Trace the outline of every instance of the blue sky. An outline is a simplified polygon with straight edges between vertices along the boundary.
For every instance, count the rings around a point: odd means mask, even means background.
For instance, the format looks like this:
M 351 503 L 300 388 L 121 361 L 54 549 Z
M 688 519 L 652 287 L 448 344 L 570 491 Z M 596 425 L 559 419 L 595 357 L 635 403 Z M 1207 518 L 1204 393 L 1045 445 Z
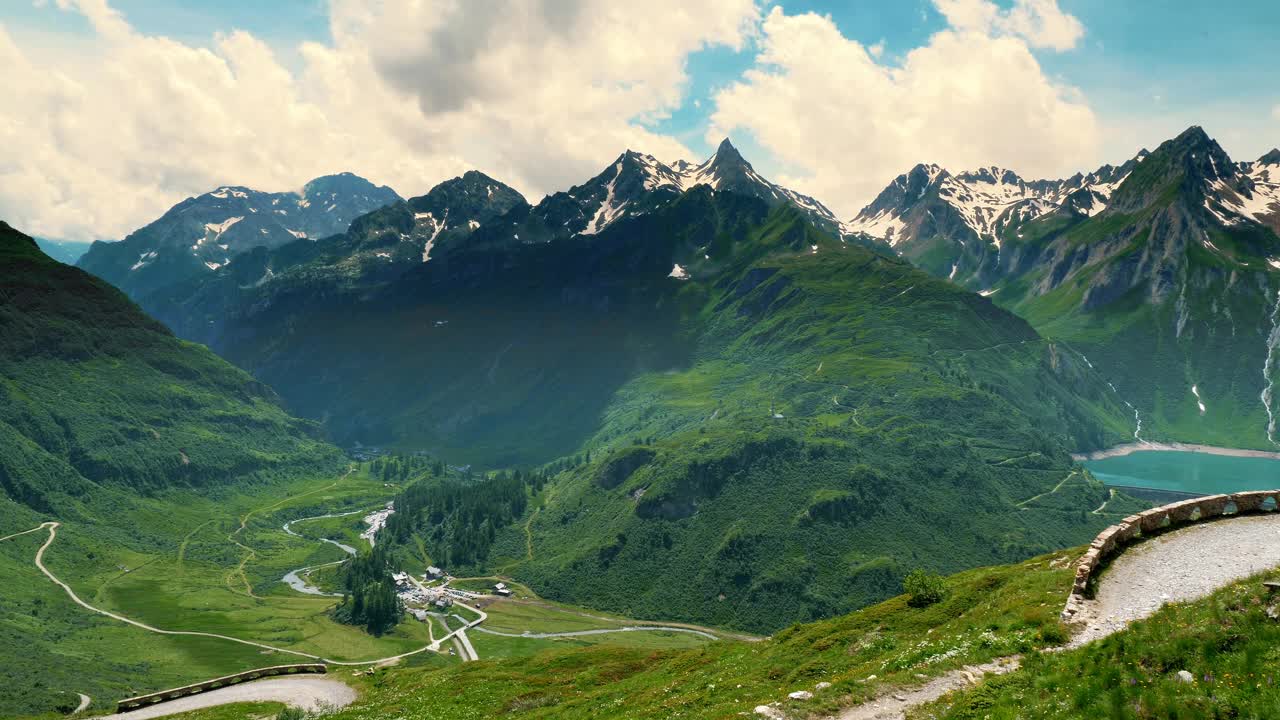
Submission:
M 226 183 L 287 190 L 328 171 L 351 170 L 411 196 L 470 168 L 485 170 L 535 199 L 596 174 L 627 146 L 670 160 L 707 155 L 724 133 L 765 173 L 850 215 L 915 162 L 936 162 L 955 170 L 996 163 L 1030 177 L 1061 177 L 1127 158 L 1199 123 L 1237 160 L 1252 160 L 1280 143 L 1280 64 L 1275 55 L 1280 3 L 1273 0 L 844 0 L 651 0 L 633 5 L 607 0 L 491 0 L 458 3 L 375 0 L 12 0 L 0 6 L 0 52 L 19 88 L 0 121 L 22 131 L 0 151 L 0 212 L 49 237 L 115 237 L 183 197 Z M 567 35 L 582 48 L 554 48 L 565 6 L 580 9 Z M 371 19 L 345 38 L 331 37 L 331 16 Z M 110 38 L 111 9 L 123 15 L 129 32 Z M 764 66 L 758 58 L 767 48 L 782 49 L 784 63 Z
M 1050 74 L 1083 91 L 1097 112 L 1114 117 L 1169 115 L 1173 126 L 1202 121 L 1210 132 L 1222 135 L 1231 128 L 1214 128 L 1210 118 L 1196 122 L 1197 113 L 1213 116 L 1266 111 L 1280 104 L 1280 65 L 1275 34 L 1280 30 L 1280 3 L 1272 0 L 1233 0 L 1226 2 L 1180 0 L 1061 0 L 1059 7 L 1080 19 L 1087 31 L 1081 46 L 1065 53 L 1043 53 L 1037 57 Z M 215 33 L 243 29 L 270 43 L 288 65 L 297 63 L 296 46 L 303 41 L 330 42 L 328 0 L 272 0 L 267 9 L 260 0 L 113 0 L 112 4 L 141 32 L 168 36 L 196 46 L 209 46 Z M 790 0 L 766 4 L 783 6 L 789 14 L 812 12 L 830 16 L 845 36 L 871 46 L 881 42 L 890 61 L 925 43 L 929 36 L 947 27 L 945 19 L 929 0 Z M 754 63 L 752 46 L 739 52 L 713 47 L 688 58 L 690 81 L 684 105 L 656 128 L 676 136 L 698 152 L 711 152 L 712 143 L 703 137 L 715 90 L 734 81 Z M 90 33 L 89 24 L 82 18 L 31 2 L 16 0 L 0 9 L 0 23 L 55 33 Z M 1280 143 L 1280 121 L 1275 136 L 1250 142 L 1243 136 L 1224 138 L 1229 150 L 1249 159 Z M 1148 143 L 1156 144 L 1164 136 L 1152 135 Z

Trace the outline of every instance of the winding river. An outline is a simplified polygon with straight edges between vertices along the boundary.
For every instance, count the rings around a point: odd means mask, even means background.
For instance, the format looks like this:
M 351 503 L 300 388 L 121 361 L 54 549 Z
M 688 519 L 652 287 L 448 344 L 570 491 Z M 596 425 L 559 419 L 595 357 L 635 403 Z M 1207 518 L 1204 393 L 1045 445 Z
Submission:
M 298 592 L 310 595 L 333 597 L 341 597 L 342 593 L 328 593 L 313 585 L 308 582 L 311 571 L 344 563 L 346 559 L 337 561 L 299 568 L 292 571 L 283 576 L 282 581 Z M 308 538 L 291 529 L 293 524 L 324 519 L 349 516 L 369 511 L 357 510 L 343 513 L 328 514 L 298 519 L 287 522 L 282 526 L 283 531 L 292 536 L 304 539 L 312 539 L 335 546 L 352 558 L 357 554 L 356 548 L 328 538 Z

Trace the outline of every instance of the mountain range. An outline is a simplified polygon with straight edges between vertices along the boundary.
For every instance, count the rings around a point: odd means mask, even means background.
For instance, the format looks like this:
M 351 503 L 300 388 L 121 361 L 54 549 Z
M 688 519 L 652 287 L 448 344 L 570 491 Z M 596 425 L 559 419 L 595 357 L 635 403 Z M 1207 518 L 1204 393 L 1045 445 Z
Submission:
M 270 193 L 237 186 L 225 186 L 184 201 L 119 242 L 95 242 L 77 264 L 138 298 L 162 286 L 215 271 L 245 252 L 258 247 L 275 248 L 299 239 L 317 239 L 344 232 L 355 218 L 401 198 L 389 188 L 377 186 L 349 172 L 314 179 L 297 192 Z
M 1133 408 L 1135 440 L 1177 440 L 1267 449 L 1275 447 L 1273 394 L 1276 311 L 1280 263 L 1280 151 L 1271 151 L 1255 161 L 1236 163 L 1198 126 L 1148 152 L 1144 150 L 1125 163 L 1061 181 L 1025 181 L 1008 171 L 951 174 L 937 167 L 919 166 L 897 179 L 851 223 L 851 229 L 877 234 L 922 268 L 990 296 L 997 303 L 1028 319 L 1042 334 L 1063 340 L 1085 353 Z
M 249 249 L 224 265 L 133 296 L 180 336 L 203 343 L 277 390 L 294 413 L 317 420 L 335 440 L 426 451 L 455 463 L 553 468 L 558 474 L 534 518 L 495 528 L 492 550 L 467 571 L 499 566 L 557 599 L 623 612 L 763 630 L 848 609 L 893 594 L 906 571 L 918 566 L 947 570 L 1022 557 L 1085 538 L 1103 524 L 1101 484 L 1072 475 L 1071 451 L 1121 442 L 1132 413 L 1077 351 L 1039 336 L 1030 325 L 992 302 L 912 267 L 884 245 L 844 233 L 825 206 L 764 180 L 727 141 L 704 164 L 667 164 L 627 151 L 593 179 L 531 205 L 502 182 L 475 171 L 359 217 L 341 234 Z M 963 519 L 942 509 L 966 505 Z
M 931 273 L 965 284 L 978 284 L 981 288 L 1001 275 L 1000 251 L 1003 234 L 1048 214 L 1062 212 L 1089 218 L 1104 211 L 1114 190 L 1148 154 L 1146 150 L 1119 166 L 1105 165 L 1087 175 L 1078 174 L 1063 180 L 1025 180 L 1009 169 L 990 167 L 954 174 L 935 164 L 921 164 L 899 176 L 853 219 L 845 225 L 848 232 L 868 235 L 886 241 L 895 251 Z
M 1148 152 L 1062 181 L 1028 181 L 998 167 L 957 174 L 925 164 L 898 178 L 852 222 L 841 224 L 823 204 L 765 180 L 727 140 L 704 163 L 668 163 L 628 150 L 585 183 L 532 203 L 503 183 L 476 170 L 361 215 L 335 235 L 237 245 L 238 254 L 194 272 L 155 271 L 124 289 L 181 337 L 205 344 L 280 392 L 289 410 L 317 421 L 337 441 L 386 445 L 491 467 L 553 465 L 560 473 L 535 519 L 496 531 L 492 553 L 475 571 L 499 565 L 561 599 L 643 616 L 662 606 L 668 616 L 765 630 L 780 621 L 817 617 L 883 597 L 912 564 L 945 569 L 1018 558 L 1080 538 L 1103 519 L 1077 511 L 1100 504 L 1102 488 L 1086 480 L 1026 506 L 1071 473 L 1070 453 L 1132 440 L 1173 439 L 1265 448 L 1275 439 L 1270 388 L 1280 339 L 1280 244 L 1275 236 L 1277 153 L 1236 164 L 1198 127 Z M 960 489 L 986 503 L 949 536 L 971 540 L 934 548 L 925 530 L 949 519 L 907 508 L 956 505 Z M 834 556 L 818 560 L 802 547 L 828 547 Z

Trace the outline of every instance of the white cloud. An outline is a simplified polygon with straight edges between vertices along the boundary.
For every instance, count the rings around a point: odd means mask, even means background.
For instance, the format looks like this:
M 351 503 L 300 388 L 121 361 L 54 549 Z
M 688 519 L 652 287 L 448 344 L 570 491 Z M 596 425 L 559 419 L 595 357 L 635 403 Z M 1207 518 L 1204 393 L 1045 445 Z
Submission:
M 1029 46 L 1065 47 L 1080 37 L 1079 23 L 1047 0 L 1020 0 L 1007 12 L 984 0 L 934 0 L 951 25 L 905 56 L 900 65 L 882 63 L 864 46 L 843 36 L 830 19 L 811 14 L 789 16 L 775 6 L 763 23 L 762 48 L 755 65 L 742 80 L 718 93 L 709 140 L 739 128 L 748 131 L 792 173 L 779 179 L 826 202 L 844 216 L 852 216 L 894 177 L 920 162 L 935 162 L 956 170 L 998 163 L 1032 177 L 1068 175 L 1098 158 L 1098 130 L 1094 114 L 1077 91 L 1047 78 Z
M 1084 33 L 1084 28 L 1077 18 L 1061 11 L 1056 0 L 1015 0 L 1013 6 L 1004 11 L 988 0 L 934 0 L 935 5 L 955 30 L 990 35 L 1009 35 L 1022 38 L 1033 47 L 1066 50 L 1074 47 Z
M 230 182 L 273 191 L 295 187 L 320 174 L 349 169 L 411 196 L 468 169 L 479 168 L 529 194 L 531 200 L 590 176 L 628 145 L 668 158 L 687 153 L 680 143 L 647 127 L 680 105 L 686 84 L 687 55 L 711 44 L 742 48 L 759 18 L 753 0 L 721 0 L 692 4 L 676 0 L 618 3 L 607 0 L 499 0 L 482 4 L 457 0 L 330 0 L 332 44 L 304 43 L 301 70 L 290 71 L 264 42 L 242 31 L 218 36 L 207 50 L 139 33 L 104 0 L 55 0 L 56 7 L 85 15 L 97 36 L 72 53 L 42 54 L 39 41 L 26 45 L 0 28 L 0 91 L 7 100 L 0 108 L 0 216 L 34 234 L 78 239 L 119 237 L 155 217 L 178 200 Z

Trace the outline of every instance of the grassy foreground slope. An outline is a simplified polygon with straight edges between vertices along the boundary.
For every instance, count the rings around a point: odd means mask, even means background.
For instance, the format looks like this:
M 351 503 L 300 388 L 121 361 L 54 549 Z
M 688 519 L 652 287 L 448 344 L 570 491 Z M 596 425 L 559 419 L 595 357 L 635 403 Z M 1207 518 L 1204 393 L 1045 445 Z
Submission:
M 1068 720 L 1102 718 L 1133 720 L 1198 720 L 1202 718 L 1273 718 L 1280 699 L 1276 673 L 1280 626 L 1273 617 L 1278 603 L 1260 581 L 1277 577 L 1274 571 L 1229 586 L 1200 601 L 1169 605 L 1127 629 L 1080 648 L 1044 653 L 1066 641 L 1067 630 L 1056 622 L 1077 550 L 1051 554 L 1016 565 L 976 569 L 947 578 L 945 600 L 924 609 L 911 608 L 904 596 L 831 620 L 791 627 L 760 643 L 719 642 L 696 650 L 650 653 L 610 648 L 588 648 L 429 670 L 390 668 L 369 680 L 355 706 L 330 717 L 334 720 L 370 720 L 387 717 L 422 720 L 502 716 L 543 720 L 651 718 L 725 719 L 752 716 L 755 706 L 773 703 L 790 718 L 829 717 L 836 711 L 957 668 L 1019 653 L 1022 669 L 1007 675 L 988 675 L 981 683 L 910 711 L 910 720 Z M 218 720 L 245 717 L 245 705 L 180 720 Z M 799 689 L 814 692 L 811 700 L 789 700 L 786 695 Z M 1180 670 L 1191 674 L 1190 682 L 1178 678 Z
M 1202 601 L 1167 605 L 1151 617 L 1119 633 L 1075 650 L 1058 654 L 1030 654 L 1020 672 L 988 680 L 981 686 L 920 709 L 913 717 L 955 720 L 986 719 L 1117 718 L 1137 720 L 1190 720 L 1202 718 L 1273 718 L 1280 703 L 1280 690 L 1276 670 L 1280 655 L 1280 626 L 1275 619 L 1276 599 L 1260 582 L 1277 577 L 1275 571 L 1228 586 Z M 1190 682 L 1178 678 L 1180 670 L 1191 674 Z
M 579 720 L 653 718 L 724 719 L 751 715 L 755 706 L 777 702 L 790 718 L 817 716 L 874 696 L 894 686 L 919 683 L 918 675 L 934 676 L 962 666 L 1058 644 L 1066 637 L 1056 618 L 1070 583 L 1069 552 L 1059 552 L 1011 566 L 979 568 L 946 579 L 947 598 L 927 608 L 911 608 L 903 596 L 841 617 L 790 627 L 761 642 L 718 641 L 697 649 L 678 651 L 645 651 L 603 646 L 550 652 L 529 657 L 477 662 L 437 669 L 385 668 L 362 689 L 362 696 L 353 707 L 329 717 L 335 720 L 369 720 L 392 717 L 408 720 L 497 717 Z M 787 696 L 798 689 L 814 692 L 813 699 L 792 701 Z M 823 681 L 831 686 L 815 690 Z

